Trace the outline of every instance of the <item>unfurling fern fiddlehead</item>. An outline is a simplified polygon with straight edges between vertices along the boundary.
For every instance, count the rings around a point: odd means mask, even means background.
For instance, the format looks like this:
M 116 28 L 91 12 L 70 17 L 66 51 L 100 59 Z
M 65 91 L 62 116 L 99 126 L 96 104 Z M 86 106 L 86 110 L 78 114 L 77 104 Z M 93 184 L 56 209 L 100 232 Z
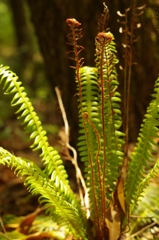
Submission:
M 97 173 L 94 168 L 94 162 L 92 158 L 94 157 L 94 151 L 91 146 L 93 139 L 89 138 L 90 131 L 90 127 L 89 129 L 89 133 L 87 127 L 88 126 L 88 122 L 85 117 L 85 113 L 87 112 L 91 117 L 91 99 L 89 95 L 89 104 L 87 108 L 87 102 L 84 103 L 84 100 L 88 101 L 87 100 L 87 93 L 89 93 L 85 87 L 83 87 L 87 85 L 87 81 L 89 81 L 89 82 L 88 84 L 91 89 L 91 80 L 94 75 L 95 82 L 94 80 L 95 85 L 97 84 L 96 79 L 96 75 L 95 71 L 89 69 L 88 72 L 90 75 L 88 73 L 88 76 L 89 80 L 84 76 L 85 81 L 83 80 L 82 82 L 82 72 L 84 73 L 81 68 L 83 64 L 83 58 L 79 58 L 79 54 L 84 49 L 76 43 L 81 38 L 82 34 L 81 33 L 82 29 L 79 29 L 79 28 L 81 24 L 77 21 L 74 19 L 67 19 L 67 23 L 71 29 L 71 33 L 68 35 L 69 45 L 72 45 L 73 49 L 71 53 L 73 52 L 75 56 L 73 59 L 73 57 L 69 57 L 70 59 L 75 60 L 76 64 L 76 67 L 72 67 L 76 69 L 76 77 L 77 87 L 79 94 L 79 99 L 80 103 L 79 108 L 80 115 L 82 128 L 81 132 L 86 134 L 82 137 L 82 141 L 80 144 L 85 146 L 81 146 L 80 148 L 82 160 L 87 161 L 88 159 L 88 164 L 86 164 L 86 168 L 87 174 L 90 176 L 87 176 L 89 180 L 87 183 L 87 185 L 89 189 L 89 193 L 91 205 L 91 213 L 97 216 L 92 216 L 92 218 L 95 222 L 97 229 L 100 229 L 100 219 L 98 205 L 97 200 L 98 202 L 97 192 L 96 194 L 97 189 L 95 181 L 95 172 Z M 87 67 L 86 69 L 84 67 L 83 70 L 85 69 L 87 72 Z M 92 134 L 92 129 L 91 132 Z

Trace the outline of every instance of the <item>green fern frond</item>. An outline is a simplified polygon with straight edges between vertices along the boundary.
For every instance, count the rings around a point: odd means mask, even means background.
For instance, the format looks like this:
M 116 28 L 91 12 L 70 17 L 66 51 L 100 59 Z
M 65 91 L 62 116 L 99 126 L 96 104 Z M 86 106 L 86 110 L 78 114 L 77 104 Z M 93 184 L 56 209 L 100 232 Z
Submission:
M 137 218 L 131 218 L 130 225 L 131 226 L 130 235 L 136 232 L 144 226 L 147 225 L 151 224 L 152 222 L 156 222 L 156 225 L 159 221 L 159 192 L 158 183 L 152 182 L 146 188 L 140 197 L 140 200 L 137 207 L 133 213 L 133 215 L 138 216 Z M 149 239 L 151 238 L 150 236 Z
M 70 204 L 75 203 L 78 209 L 79 214 L 83 222 L 87 222 L 80 205 L 78 204 L 76 199 L 71 189 L 70 188 L 69 183 L 67 177 L 68 177 L 66 172 L 62 161 L 60 156 L 56 150 L 51 146 L 49 146 L 48 139 L 46 135 L 46 131 L 43 130 L 41 123 L 25 91 L 24 87 L 21 86 L 22 84 L 18 79 L 16 75 L 6 67 L 0 66 L 0 74 L 1 76 L 0 83 L 5 83 L 3 88 L 6 94 L 14 94 L 13 99 L 11 103 L 12 106 L 16 106 L 20 105 L 16 113 L 20 114 L 18 118 L 22 119 L 22 122 L 25 127 L 26 132 L 30 132 L 30 140 L 34 140 L 32 146 L 33 150 L 41 150 L 41 155 L 45 168 L 44 172 L 49 180 L 50 177 L 51 184 L 56 190 L 56 192 L 60 192 L 60 194 L 65 195 L 66 199 Z
M 30 133 L 30 140 L 35 140 L 31 146 L 34 150 L 41 150 L 42 161 L 46 167 L 45 171 L 49 175 L 51 175 L 51 179 L 61 192 L 65 192 L 67 196 L 67 192 L 71 192 L 70 187 L 68 181 L 68 176 L 64 168 L 63 163 L 59 154 L 53 147 L 49 146 L 48 139 L 46 135 L 46 131 L 42 127 L 41 122 L 34 109 L 25 91 L 25 88 L 21 86 L 22 82 L 19 81 L 15 73 L 11 71 L 6 67 L 0 66 L 0 73 L 1 77 L 0 82 L 4 84 L 3 88 L 6 94 L 14 94 L 13 99 L 11 103 L 12 106 L 18 106 L 19 108 L 16 113 L 20 116 L 17 118 L 22 119 L 23 126 L 25 124 L 25 131 Z M 71 195 L 71 193 L 68 194 Z
M 137 204 L 138 198 L 147 184 L 150 179 L 154 175 L 154 171 L 158 165 L 156 164 L 148 176 L 146 173 L 146 168 L 150 169 L 149 168 L 148 163 L 152 161 L 152 158 L 153 146 L 157 146 L 153 139 L 153 137 L 158 137 L 157 135 L 159 124 L 159 77 L 156 81 L 154 91 L 156 92 L 152 95 L 153 99 L 150 104 L 147 110 L 147 112 L 143 121 L 140 132 L 137 145 L 134 152 L 131 155 L 131 162 L 129 163 L 128 170 L 128 179 L 126 185 L 126 190 L 127 192 L 126 197 L 126 201 L 129 207 L 130 204 L 134 206 Z M 146 179 L 145 175 L 147 175 Z
M 91 219 L 93 220 L 97 219 L 101 219 L 102 215 L 102 196 L 101 169 L 101 165 L 99 161 L 100 144 L 100 140 L 98 132 L 95 125 L 99 124 L 98 101 L 98 92 L 99 92 L 97 83 L 98 75 L 96 68 L 86 67 L 81 67 L 80 70 L 81 92 L 82 98 L 82 106 L 79 106 L 80 110 L 79 111 L 79 117 L 80 135 L 78 144 L 78 148 L 81 159 L 85 164 L 85 177 L 87 186 L 89 190 L 90 207 L 91 215 Z M 83 112 L 81 116 L 81 114 L 81 108 Z
M 116 181 L 119 176 L 119 169 L 122 164 L 123 156 L 124 155 L 121 149 L 124 143 L 122 138 L 124 134 L 122 134 L 119 130 L 122 123 L 120 113 L 120 95 L 116 90 L 118 84 L 115 64 L 118 62 L 115 55 L 116 51 L 112 34 L 108 33 L 107 38 L 103 48 L 101 37 L 106 33 L 101 33 L 96 39 L 96 43 L 97 57 L 96 62 L 97 68 L 83 67 L 79 69 L 80 78 L 77 82 L 77 84 L 80 96 L 79 112 L 80 120 L 80 134 L 78 146 L 81 159 L 85 164 L 85 177 L 88 189 L 89 189 L 89 196 L 91 204 L 91 219 L 96 219 L 97 229 L 101 229 L 104 225 L 105 218 L 103 214 L 105 213 L 105 203 L 108 209 L 109 204 L 116 185 Z
M 100 110 L 99 113 L 101 125 L 100 133 L 101 131 L 100 137 L 103 138 L 102 146 L 100 156 L 101 161 L 103 161 L 103 167 L 104 183 L 103 183 L 105 190 L 107 198 L 108 205 L 112 195 L 112 193 L 115 190 L 116 180 L 119 176 L 119 169 L 122 164 L 124 154 L 121 149 L 124 143 L 122 137 L 125 135 L 119 131 L 122 123 L 121 118 L 121 113 L 119 104 L 121 100 L 120 95 L 116 90 L 118 83 L 116 70 L 115 66 L 118 61 L 116 57 L 116 51 L 115 44 L 113 40 L 114 39 L 113 35 L 109 32 L 106 33 L 102 32 L 97 35 L 96 40 L 96 63 L 99 73 L 99 81 L 100 93 L 101 97 L 99 101 Z
M 79 214 L 78 208 L 76 208 L 76 202 L 70 200 L 72 197 L 61 192 L 52 184 L 52 180 L 48 179 L 47 174 L 44 172 L 36 165 L 33 162 L 17 157 L 0 147 L 0 164 L 3 164 L 15 169 L 14 171 L 16 175 L 21 177 L 26 176 L 24 184 L 32 194 L 40 195 L 39 200 L 46 210 L 52 217 L 54 221 L 61 225 L 66 226 L 73 232 L 76 237 L 82 236 L 83 239 L 87 239 L 86 236 L 84 224 L 80 215 Z
M 151 179 L 157 177 L 157 173 L 159 172 L 157 172 L 159 168 L 159 158 L 153 167 L 147 175 L 141 182 L 139 185 L 137 192 L 136 192 L 134 200 L 132 206 L 131 204 L 130 212 L 134 212 L 133 211 L 137 205 L 136 203 L 138 202 L 140 196 L 142 196 L 144 191 L 145 191 L 145 189 L 148 185 L 150 183 Z

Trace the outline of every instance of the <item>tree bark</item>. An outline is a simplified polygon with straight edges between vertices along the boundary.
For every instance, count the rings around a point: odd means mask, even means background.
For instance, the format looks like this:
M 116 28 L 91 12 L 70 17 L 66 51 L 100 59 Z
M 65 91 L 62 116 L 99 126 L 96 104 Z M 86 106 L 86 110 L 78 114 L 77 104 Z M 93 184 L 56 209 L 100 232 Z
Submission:
M 15 29 L 17 41 L 17 45 L 23 52 L 28 54 L 32 52 L 32 40 L 29 33 L 29 28 L 26 19 L 26 13 L 24 7 L 24 2 L 20 0 L 8 0 L 10 8 L 11 8 L 13 19 L 13 21 Z
M 103 0 L 64 0 L 27 0 L 29 6 L 31 11 L 32 19 L 36 32 L 38 38 L 41 51 L 44 58 L 44 62 L 48 79 L 53 90 L 55 86 L 59 86 L 62 91 L 62 95 L 69 122 L 71 129 L 73 142 L 76 142 L 78 125 L 77 108 L 76 98 L 73 96 L 76 92 L 75 81 L 75 74 L 73 70 L 68 67 L 73 64 L 67 57 L 66 53 L 70 48 L 66 45 L 67 40 L 66 36 L 69 30 L 65 22 L 67 18 L 75 18 L 82 23 L 83 31 L 83 37 L 80 42 L 80 45 L 84 46 L 86 50 L 82 52 L 85 59 L 85 66 L 95 66 L 94 61 L 95 47 L 94 40 L 97 33 L 97 24 L 99 17 L 103 10 Z M 144 41 L 145 47 L 137 44 L 136 57 L 138 65 L 139 66 L 133 67 L 132 84 L 130 110 L 130 141 L 136 141 L 143 114 L 145 111 L 147 106 L 145 103 L 144 99 L 150 100 L 150 96 L 156 76 L 156 70 L 152 70 L 146 58 L 143 60 L 140 54 L 141 48 L 146 48 L 146 53 L 149 52 L 152 61 L 155 61 L 151 50 L 151 46 L 146 45 L 148 41 L 145 37 Z M 123 63 L 123 53 L 124 51 L 121 45 L 123 38 L 119 33 L 120 24 L 116 23 L 118 17 L 116 13 L 118 9 L 123 13 L 125 12 L 125 8 L 129 7 L 132 3 L 125 0 L 111 2 L 111 0 L 106 3 L 108 5 L 110 12 L 110 28 L 116 39 L 119 60 Z M 141 86 L 146 80 L 146 78 L 141 79 L 141 75 L 146 77 L 146 71 L 147 72 L 151 73 L 151 87 L 145 87 L 145 92 L 143 92 Z M 123 75 L 119 73 L 119 82 L 121 82 L 121 86 L 123 86 Z M 142 27 L 142 32 L 145 31 L 145 26 Z M 123 88 L 120 87 L 121 93 L 123 92 Z M 138 102 L 139 99 L 141 102 L 141 106 Z
M 42 1 L 44 0 L 27 0 L 29 6 L 31 11 L 32 19 L 39 42 L 40 47 L 44 60 L 45 67 L 49 82 L 52 89 L 54 91 L 55 86 L 59 86 L 62 92 L 62 96 L 67 114 L 68 120 L 71 127 L 71 136 L 72 142 L 76 143 L 78 131 L 78 110 L 76 97 L 73 96 L 77 93 L 75 82 L 75 74 L 74 70 L 69 68 L 70 65 L 75 65 L 75 63 L 69 60 L 67 54 L 69 47 L 66 43 L 67 39 L 66 35 L 69 33 L 69 29 L 66 23 L 66 19 L 70 17 L 75 17 L 78 21 L 82 22 L 83 32 L 83 37 L 79 44 L 83 45 L 87 50 L 82 52 L 85 59 L 85 65 L 94 65 L 94 56 L 95 50 L 94 43 L 94 39 L 97 32 L 97 20 L 103 8 L 102 4 L 102 0 L 98 1 L 80 1 L 66 0 L 65 3 L 61 0 L 56 1 L 48 0 Z M 79 6 L 83 5 L 83 7 Z

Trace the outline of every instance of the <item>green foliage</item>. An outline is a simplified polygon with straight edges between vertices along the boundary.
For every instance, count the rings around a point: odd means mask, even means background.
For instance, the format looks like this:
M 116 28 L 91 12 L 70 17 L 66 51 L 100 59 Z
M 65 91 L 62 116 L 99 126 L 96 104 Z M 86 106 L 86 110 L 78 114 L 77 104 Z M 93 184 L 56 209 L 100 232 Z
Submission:
M 35 112 L 33 107 L 24 89 L 25 88 L 21 86 L 22 82 L 18 81 L 18 77 L 12 72 L 1 66 L 0 72 L 1 76 L 1 83 L 4 82 L 4 86 L 3 88 L 6 94 L 14 94 L 11 104 L 13 106 L 20 106 L 16 112 L 17 114 L 20 113 L 19 119 L 23 119 L 23 123 L 25 126 L 25 132 L 30 133 L 30 140 L 33 140 L 31 147 L 34 151 L 37 150 L 41 150 L 41 154 L 42 160 L 45 168 L 43 172 L 32 162 L 28 161 L 24 159 L 18 158 L 1 148 L 0 152 L 1 158 L 0 163 L 10 166 L 15 169 L 15 174 L 28 177 L 25 180 L 25 184 L 32 193 L 35 194 L 41 195 L 40 200 L 47 209 L 47 213 L 48 211 L 60 224 L 64 224 L 70 225 L 70 229 L 75 233 L 79 233 L 78 227 L 82 233 L 83 226 L 82 219 L 78 216 L 82 214 L 82 209 L 78 206 L 78 202 L 75 202 L 76 198 L 72 192 L 68 183 L 67 174 L 65 170 L 59 155 L 54 149 L 53 147 L 49 146 L 48 140 L 46 134 L 42 127 L 39 119 Z M 75 225 L 76 230 L 73 230 Z
M 134 207 L 137 203 L 137 201 L 139 197 L 143 191 L 144 187 L 149 183 L 150 177 L 153 177 L 155 173 L 154 170 L 155 169 L 157 165 L 154 166 L 154 168 L 148 176 L 145 179 L 146 169 L 150 167 L 148 167 L 148 162 L 151 162 L 153 157 L 152 153 L 154 148 L 153 147 L 157 146 L 157 145 L 153 139 L 154 138 L 158 137 L 157 132 L 158 134 L 159 120 L 158 122 L 159 117 L 159 113 L 158 115 L 159 109 L 159 78 L 158 78 L 155 84 L 153 99 L 150 104 L 147 110 L 147 112 L 143 121 L 139 135 L 138 142 L 134 152 L 131 155 L 132 162 L 129 165 L 128 172 L 129 178 L 127 182 L 127 195 L 126 197 L 127 203 L 132 203 L 132 211 Z
M 158 223 L 159 221 L 159 197 L 158 184 L 154 182 L 149 184 L 149 185 L 142 194 L 141 198 L 140 196 L 140 201 L 137 207 L 134 212 L 134 215 L 136 216 L 135 220 L 134 218 L 132 218 L 130 223 L 131 225 L 131 234 L 132 234 L 138 231 L 143 227 L 148 225 L 152 223 Z M 151 235 L 153 234 L 152 232 Z M 155 232 L 154 230 L 153 232 Z M 146 236 L 146 233 L 145 234 Z
M 116 52 L 113 33 L 109 32 L 107 28 L 109 12 L 104 4 L 104 11 L 99 23 L 99 32 L 96 37 L 95 41 L 96 49 L 96 68 L 83 67 L 83 59 L 78 57 L 83 49 L 77 42 L 82 37 L 80 26 L 81 24 L 74 19 L 66 19 L 71 31 L 68 36 L 69 42 L 73 49 L 74 58 L 69 57 L 75 61 L 76 77 L 79 105 L 79 120 L 80 132 L 78 148 L 81 159 L 85 165 L 84 171 L 86 184 L 88 192 L 89 210 L 80 205 L 78 198 L 72 191 L 69 184 L 67 174 L 60 156 L 54 148 L 49 145 L 46 133 L 26 93 L 24 88 L 16 75 L 6 67 L 0 66 L 1 83 L 5 94 L 12 94 L 12 98 L 11 105 L 16 107 L 18 116 L 24 126 L 25 132 L 30 134 L 31 147 L 34 151 L 39 150 L 44 169 L 43 171 L 35 164 L 31 161 L 17 157 L 0 147 L 0 163 L 8 166 L 14 169 L 15 174 L 25 178 L 24 184 L 32 194 L 40 195 L 39 199 L 41 203 L 52 218 L 60 226 L 64 226 L 78 239 L 107 239 L 114 240 L 120 238 L 125 231 L 130 219 L 130 215 L 136 207 L 145 188 L 149 183 L 152 178 L 156 176 L 156 170 L 159 166 L 158 161 L 149 172 L 148 163 L 152 161 L 153 146 L 156 145 L 153 138 L 157 137 L 159 122 L 159 78 L 156 80 L 153 97 L 142 124 L 137 145 L 127 166 L 125 164 L 125 156 L 123 149 L 125 134 L 120 131 L 122 124 L 120 106 L 120 95 L 117 90 L 118 82 L 116 68 L 117 61 Z M 126 178 L 123 173 L 126 167 Z
M 122 124 L 121 118 L 120 113 L 121 115 L 120 107 L 119 103 L 121 102 L 120 95 L 117 91 L 118 82 L 117 77 L 116 69 L 115 65 L 119 62 L 116 58 L 116 50 L 114 40 L 114 38 L 112 34 L 108 32 L 105 36 L 98 34 L 96 40 L 96 56 L 97 54 L 96 63 L 101 80 L 99 84 L 101 91 L 100 95 L 99 106 L 101 106 L 101 111 L 99 110 L 99 116 L 102 128 L 101 127 L 100 134 L 101 140 L 103 137 L 103 142 L 101 145 L 101 158 L 104 153 L 103 171 L 105 168 L 105 173 L 102 174 L 105 175 L 105 186 L 107 186 L 105 190 L 107 194 L 108 204 L 110 200 L 113 192 L 114 192 L 116 179 L 119 177 L 119 168 L 121 167 L 124 154 L 121 149 L 124 143 L 122 137 L 125 135 L 119 131 Z M 104 162 L 107 164 L 104 167 Z M 102 52 L 104 53 L 102 57 Z
M 81 157 L 81 161 L 85 162 L 85 177 L 88 188 L 90 188 L 89 195 L 91 204 L 91 208 L 92 218 L 95 219 L 95 216 L 92 216 L 96 213 L 94 210 L 98 210 L 98 206 L 101 206 L 100 200 L 101 202 L 100 191 L 102 190 L 97 187 L 99 186 L 100 172 L 99 165 L 97 156 L 100 154 L 98 152 L 99 144 L 97 140 L 97 136 L 99 139 L 99 135 L 96 136 L 97 132 L 93 127 L 94 125 L 99 123 L 99 118 L 98 107 L 99 103 L 98 94 L 98 88 L 96 78 L 97 80 L 97 68 L 92 68 L 84 67 L 80 69 L 81 79 L 82 106 L 83 114 L 87 115 L 86 122 L 83 123 L 82 115 L 81 114 L 81 110 L 79 110 L 79 118 L 80 134 L 78 146 L 79 153 Z M 80 105 L 78 109 L 81 109 Z M 100 211 L 101 214 L 101 208 Z M 85 133 L 86 130 L 86 135 Z

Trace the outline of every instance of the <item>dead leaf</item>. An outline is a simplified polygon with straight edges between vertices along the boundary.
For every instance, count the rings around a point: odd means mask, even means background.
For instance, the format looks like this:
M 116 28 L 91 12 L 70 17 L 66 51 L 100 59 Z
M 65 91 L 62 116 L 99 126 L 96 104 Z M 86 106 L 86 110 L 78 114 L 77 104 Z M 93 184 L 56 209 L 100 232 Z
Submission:
M 105 221 L 108 229 L 109 229 L 109 240 L 117 240 L 119 238 L 120 234 L 120 227 L 121 223 L 120 216 L 120 212 L 117 206 L 114 201 L 114 200 L 113 198 L 110 204 L 110 206 L 106 213 L 106 217 Z
M 30 228 L 31 227 L 34 220 L 38 214 L 41 210 L 40 208 L 37 208 L 33 213 L 29 214 L 26 216 L 25 217 L 21 222 L 18 228 L 19 231 L 24 234 L 27 234 Z
M 121 207 L 125 215 L 126 215 L 125 203 L 124 196 L 124 194 L 123 181 L 122 177 L 120 177 L 117 184 L 117 197 L 119 201 Z

